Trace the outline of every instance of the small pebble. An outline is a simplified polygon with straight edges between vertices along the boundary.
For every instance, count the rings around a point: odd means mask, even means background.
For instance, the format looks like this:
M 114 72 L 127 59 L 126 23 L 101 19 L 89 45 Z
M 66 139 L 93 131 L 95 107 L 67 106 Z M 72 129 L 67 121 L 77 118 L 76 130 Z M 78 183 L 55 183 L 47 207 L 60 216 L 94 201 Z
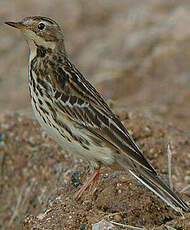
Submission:
M 80 230 L 85 230 L 87 225 L 88 224 L 84 223 L 80 226 Z
M 118 228 L 117 228 L 112 224 L 111 223 L 104 220 L 101 221 L 97 223 L 92 226 L 92 230 L 118 230 Z
M 1 148 L 3 137 L 3 133 L 0 133 L 0 146 Z
M 81 183 L 79 179 L 79 171 L 75 171 L 71 176 L 71 181 L 72 185 L 75 185 L 73 186 L 78 187 Z

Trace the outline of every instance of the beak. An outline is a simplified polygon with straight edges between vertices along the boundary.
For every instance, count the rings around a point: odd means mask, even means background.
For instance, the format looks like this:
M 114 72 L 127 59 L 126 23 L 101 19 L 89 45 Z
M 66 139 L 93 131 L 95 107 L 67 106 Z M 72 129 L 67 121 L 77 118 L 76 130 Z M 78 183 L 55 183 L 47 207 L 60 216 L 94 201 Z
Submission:
M 16 29 L 27 30 L 28 29 L 27 26 L 24 25 L 23 22 L 5 22 L 5 24 L 6 24 L 13 27 L 18 28 Z

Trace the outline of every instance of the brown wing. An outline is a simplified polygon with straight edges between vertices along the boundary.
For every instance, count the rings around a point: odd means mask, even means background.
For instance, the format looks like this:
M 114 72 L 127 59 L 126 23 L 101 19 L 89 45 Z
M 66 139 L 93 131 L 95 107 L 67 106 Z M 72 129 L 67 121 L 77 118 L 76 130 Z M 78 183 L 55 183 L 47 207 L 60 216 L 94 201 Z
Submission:
M 96 106 L 98 105 L 92 102 L 87 102 L 76 96 L 69 96 L 55 92 L 60 95 L 54 102 L 58 107 L 60 112 L 65 113 L 62 115 L 67 117 L 78 125 L 86 129 L 98 138 L 110 144 L 115 148 L 120 150 L 121 152 L 126 153 L 128 157 L 135 161 L 139 164 L 152 172 L 156 174 L 156 173 L 152 167 L 144 157 L 124 126 L 122 124 L 115 116 L 110 110 L 105 110 L 104 107 Z
M 112 144 L 116 149 L 120 149 L 123 153 L 127 154 L 128 157 L 135 161 L 139 164 L 152 172 L 156 174 L 155 170 L 153 168 L 144 157 L 139 149 L 126 129 L 122 124 L 119 119 L 118 120 L 106 103 L 103 98 L 96 90 L 87 80 L 70 62 L 66 57 L 64 63 L 56 67 L 56 72 L 51 76 L 51 80 L 53 81 L 56 86 L 54 89 L 54 95 L 52 95 L 52 98 L 59 109 L 60 112 L 64 113 L 63 116 L 68 116 L 68 118 L 82 127 L 87 129 L 99 138 Z

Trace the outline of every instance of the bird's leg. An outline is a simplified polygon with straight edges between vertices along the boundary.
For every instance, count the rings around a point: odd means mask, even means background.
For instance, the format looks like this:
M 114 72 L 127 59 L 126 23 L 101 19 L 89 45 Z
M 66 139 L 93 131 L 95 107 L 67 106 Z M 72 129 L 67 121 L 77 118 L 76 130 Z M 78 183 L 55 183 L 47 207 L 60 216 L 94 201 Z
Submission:
M 90 176 L 86 182 L 75 195 L 74 198 L 75 200 L 79 200 L 85 190 L 91 185 L 90 190 L 91 195 L 93 191 L 93 189 L 98 179 L 99 175 L 99 173 L 101 166 L 99 163 L 97 168 L 94 168 L 94 170 L 91 176 Z

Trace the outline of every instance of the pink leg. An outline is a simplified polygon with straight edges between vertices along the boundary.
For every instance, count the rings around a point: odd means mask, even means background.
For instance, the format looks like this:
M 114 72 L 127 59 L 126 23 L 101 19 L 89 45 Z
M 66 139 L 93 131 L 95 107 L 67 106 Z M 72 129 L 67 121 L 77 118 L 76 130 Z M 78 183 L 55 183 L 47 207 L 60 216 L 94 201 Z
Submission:
M 90 176 L 86 182 L 75 195 L 74 198 L 75 200 L 79 200 L 85 190 L 91 185 L 90 191 L 92 194 L 93 190 L 93 189 L 97 181 L 99 176 L 99 172 L 101 167 L 99 163 L 98 168 L 95 168 L 92 175 Z

